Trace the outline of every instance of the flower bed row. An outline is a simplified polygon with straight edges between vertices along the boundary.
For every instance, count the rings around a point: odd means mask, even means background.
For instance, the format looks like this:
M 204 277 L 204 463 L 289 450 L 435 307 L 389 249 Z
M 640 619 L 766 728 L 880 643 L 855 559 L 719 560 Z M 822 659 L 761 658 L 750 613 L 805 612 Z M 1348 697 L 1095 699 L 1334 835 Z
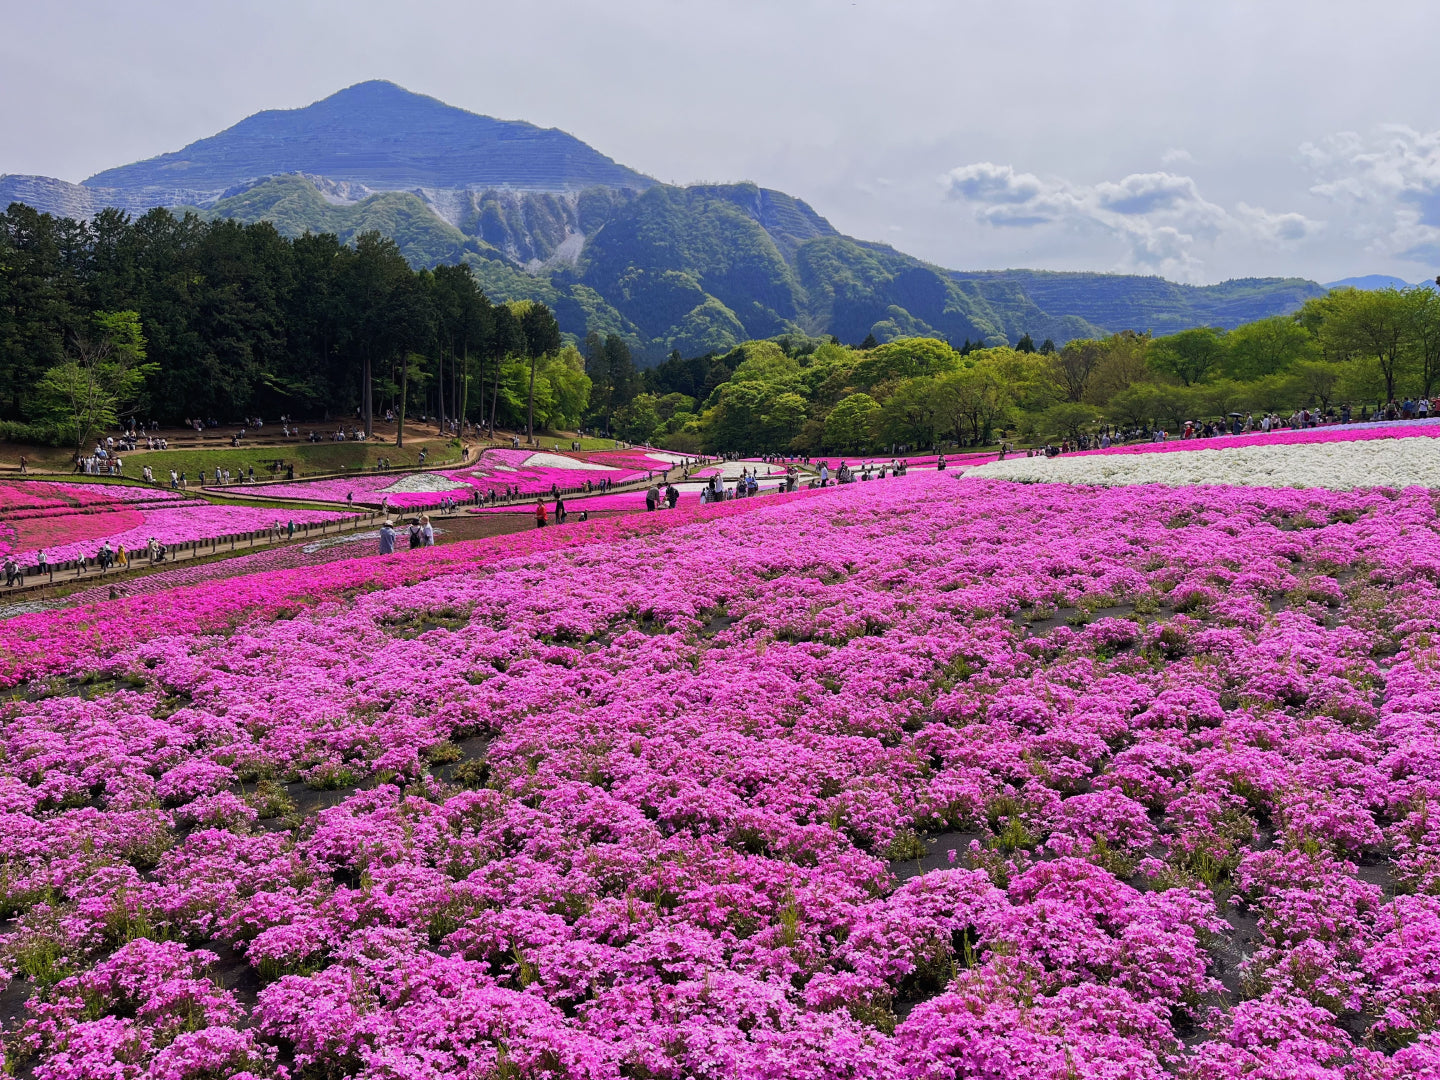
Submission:
M 1258 446 L 1347 442 L 1387 439 L 1440 436 L 1440 418 L 1410 421 L 1375 422 L 1347 425 L 1333 425 L 1304 429 L 1279 429 L 1268 432 L 1254 432 L 1238 435 L 1224 435 L 1211 438 L 1182 439 L 1173 438 L 1161 443 L 1145 443 L 1073 452 L 1070 456 L 1160 453 L 1199 450 L 1219 450 Z
M 151 502 L 182 498 L 180 494 L 146 486 L 115 484 L 73 483 L 35 480 L 0 483 L 0 519 L 6 519 L 25 512 L 55 510 L 75 510 L 138 502 Z
M 0 554 L 13 553 L 22 564 L 31 565 L 41 549 L 51 564 L 95 556 L 99 546 L 107 540 L 113 550 L 121 546 L 131 551 L 145 547 L 151 538 L 168 546 L 214 537 L 268 529 L 292 521 L 298 525 L 342 520 L 351 515 L 335 511 L 291 510 L 213 504 L 192 500 L 171 503 L 139 504 L 114 504 L 113 508 L 81 513 L 62 512 L 0 524 Z
M 0 940 L 0 963 L 31 996 L 7 1035 L 11 1062 L 37 1075 L 251 1075 L 663 1077 L 1108 1077 L 1219 1080 L 1250 1076 L 1399 1080 L 1439 1068 L 1440 837 L 1427 806 L 1440 792 L 1440 559 L 1429 492 L 1037 487 L 916 474 L 908 483 L 733 504 L 521 537 L 513 558 L 491 541 L 440 549 L 430 558 L 334 565 L 297 610 L 297 570 L 183 589 L 151 612 L 153 636 L 97 644 L 131 609 L 109 603 L 58 629 L 61 659 L 0 713 L 3 898 L 16 929 Z M 0 644 L 25 645 L 45 615 L 0 626 Z M 937 845 L 952 855 L 901 884 L 894 876 Z M 236 963 L 260 984 L 254 998 L 227 989 Z
M 1293 443 L 1270 446 L 1248 445 L 1219 448 L 1203 443 L 1184 453 L 1013 457 L 977 468 L 976 475 L 1013 481 L 1128 485 L 1160 483 L 1176 487 L 1207 484 L 1346 489 L 1375 486 L 1402 488 L 1407 486 L 1440 487 L 1440 440 L 1428 437 L 1412 437 Z
M 661 473 L 669 466 L 665 462 L 627 452 L 575 456 L 526 450 L 486 449 L 474 465 L 445 471 L 387 475 L 370 474 L 348 478 L 263 485 L 252 493 L 265 497 L 344 503 L 351 497 L 358 504 L 377 507 L 385 503 L 398 509 L 434 504 L 447 495 L 467 502 L 477 494 L 487 497 L 491 490 L 502 496 L 507 487 L 518 488 L 521 495 L 548 494 L 554 486 L 563 489 L 603 479 L 618 485 L 639 479 L 651 472 Z

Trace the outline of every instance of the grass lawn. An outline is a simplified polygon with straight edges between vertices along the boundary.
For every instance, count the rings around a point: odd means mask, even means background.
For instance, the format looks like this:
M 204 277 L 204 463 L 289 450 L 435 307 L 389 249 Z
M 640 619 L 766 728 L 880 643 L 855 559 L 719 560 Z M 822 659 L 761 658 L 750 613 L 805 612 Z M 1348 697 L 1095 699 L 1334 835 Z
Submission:
M 309 443 L 231 448 L 190 448 L 155 451 L 140 450 L 122 455 L 126 475 L 137 478 L 146 464 L 152 468 L 157 479 L 168 485 L 169 471 L 184 472 L 193 487 L 202 472 L 213 483 L 215 468 L 230 469 L 232 476 L 246 474 L 253 465 L 256 480 L 285 479 L 285 470 L 273 473 L 269 466 L 276 461 L 293 464 L 297 480 L 306 474 L 336 473 L 373 468 L 382 456 L 396 467 L 416 466 L 422 445 L 428 450 L 427 465 L 438 466 L 459 461 L 459 451 L 446 444 L 433 441 L 408 443 L 404 449 L 378 442 Z

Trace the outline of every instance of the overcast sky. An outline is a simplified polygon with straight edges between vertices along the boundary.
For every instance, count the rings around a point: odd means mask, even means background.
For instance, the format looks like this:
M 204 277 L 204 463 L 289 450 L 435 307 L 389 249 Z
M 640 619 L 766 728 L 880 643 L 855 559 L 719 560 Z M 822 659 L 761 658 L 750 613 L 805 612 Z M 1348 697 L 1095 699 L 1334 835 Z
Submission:
M 261 109 L 300 107 L 355 82 L 381 77 L 476 112 L 566 129 L 617 160 L 667 182 L 751 180 L 802 197 L 842 230 L 959 269 L 1023 267 L 1141 271 L 1197 282 L 1286 273 L 1323 280 L 1381 272 L 1416 281 L 1440 271 L 1440 10 L 1432 0 L 1368 5 L 1317 0 L 1058 2 L 932 0 L 624 0 L 255 2 L 0 0 L 0 172 L 35 173 L 78 181 L 102 169 L 176 149 Z

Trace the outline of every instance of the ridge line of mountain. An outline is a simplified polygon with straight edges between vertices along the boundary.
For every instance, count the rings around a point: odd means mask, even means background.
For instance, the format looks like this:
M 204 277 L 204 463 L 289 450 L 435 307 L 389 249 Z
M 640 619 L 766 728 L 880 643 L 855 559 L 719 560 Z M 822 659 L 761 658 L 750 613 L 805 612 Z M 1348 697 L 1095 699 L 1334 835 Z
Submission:
M 269 221 L 285 235 L 331 231 L 347 241 L 370 229 L 389 236 L 416 267 L 461 261 L 471 265 L 484 288 L 497 299 L 535 299 L 549 304 L 568 334 L 615 333 L 628 339 L 641 358 L 652 362 L 673 351 L 693 355 L 783 333 L 827 334 L 852 343 L 918 334 L 988 343 L 1014 342 L 1024 334 L 1057 342 L 1121 330 L 1169 332 L 1200 324 L 1224 326 L 1293 310 L 1325 288 L 1302 278 L 1246 279 L 1193 287 L 1154 277 L 1077 272 L 948 270 L 881 244 L 844 236 L 803 200 L 750 183 L 668 186 L 617 163 L 565 132 L 474 114 L 383 81 L 358 83 L 301 109 L 263 111 L 179 150 L 98 173 L 78 185 L 40 176 L 0 175 L 0 206 L 15 201 L 64 216 L 88 219 L 108 206 L 139 215 L 156 206 L 245 222 Z

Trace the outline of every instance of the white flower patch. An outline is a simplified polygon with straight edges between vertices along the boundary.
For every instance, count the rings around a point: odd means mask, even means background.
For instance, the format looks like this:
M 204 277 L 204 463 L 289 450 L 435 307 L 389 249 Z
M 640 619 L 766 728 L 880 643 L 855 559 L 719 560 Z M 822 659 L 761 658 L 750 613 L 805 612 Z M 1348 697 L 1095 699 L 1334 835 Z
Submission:
M 1237 486 L 1349 489 L 1368 487 L 1440 487 L 1440 438 L 1426 436 L 1306 444 L 1256 445 L 1216 450 L 1187 450 L 1029 458 L 1015 457 L 968 469 L 963 476 L 1025 482 L 1050 482 L 1109 486 L 1159 484 L 1175 487 L 1213 484 Z
M 598 471 L 615 471 L 612 467 L 594 462 L 586 461 L 550 453 L 538 452 L 525 459 L 524 467 L 536 467 Z
M 689 459 L 684 455 L 676 454 L 671 452 L 659 451 L 646 451 L 645 456 L 652 459 L 669 464 L 682 464 Z
M 423 473 L 408 474 L 385 488 L 381 489 L 381 494 L 431 493 L 445 492 L 468 486 L 463 483 L 441 475 L 427 472 Z

